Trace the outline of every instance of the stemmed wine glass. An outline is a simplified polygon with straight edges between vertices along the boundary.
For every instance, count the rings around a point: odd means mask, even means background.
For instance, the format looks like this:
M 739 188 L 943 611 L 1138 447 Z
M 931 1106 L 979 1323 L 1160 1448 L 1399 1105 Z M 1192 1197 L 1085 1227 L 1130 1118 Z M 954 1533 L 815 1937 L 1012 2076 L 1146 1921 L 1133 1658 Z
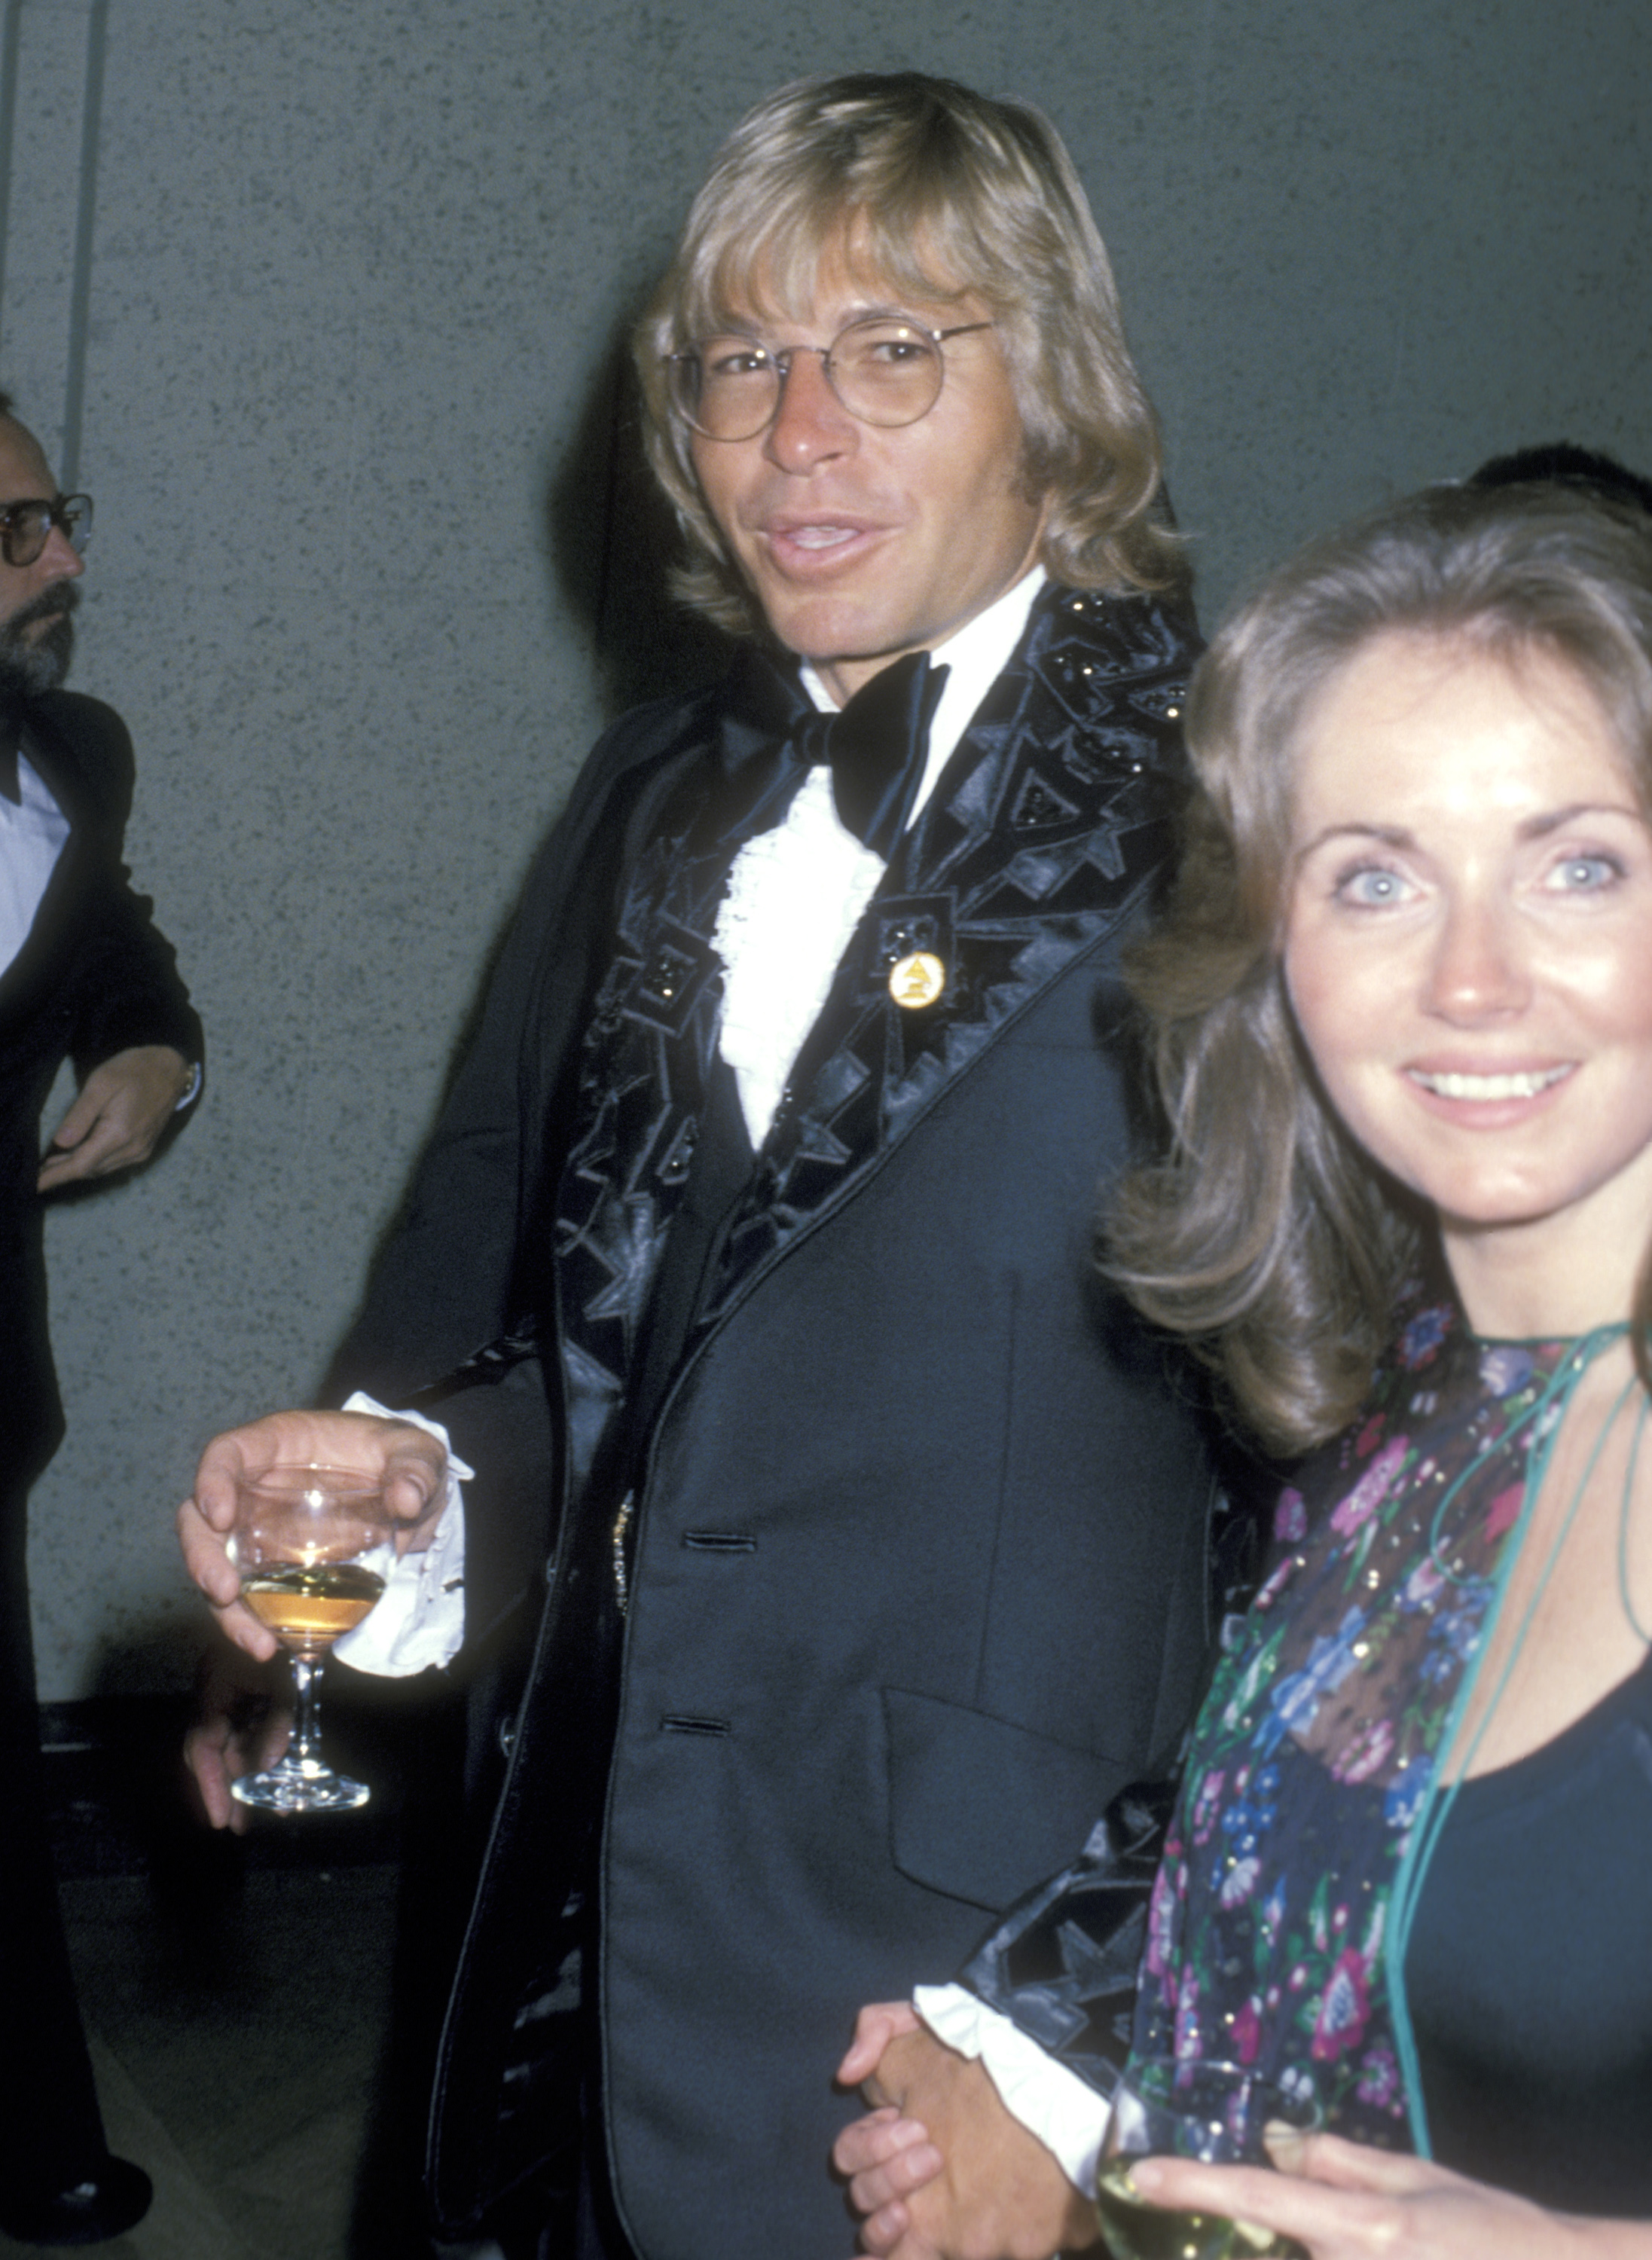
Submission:
M 1136 2192 L 1128 2173 L 1131 2159 L 1149 2156 L 1181 2156 L 1210 2163 L 1269 2164 L 1262 2131 L 1277 2121 L 1305 2133 L 1319 2124 L 1320 2112 L 1307 2092 L 1289 2091 L 1250 2068 L 1229 2063 L 1133 2057 L 1118 2088 L 1102 2151 L 1098 2186 L 1098 2208 L 1105 2242 L 1115 2260 L 1305 2260 L 1305 2249 L 1296 2240 L 1265 2227 L 1218 2214 L 1185 2212 L 1152 2204 Z
M 231 1792 L 244 1805 L 282 1813 L 342 1811 L 361 1806 L 371 1794 L 368 1785 L 335 1773 L 321 1756 L 316 1684 L 321 1662 L 335 1640 L 359 1623 L 380 1597 L 393 1557 L 392 1522 L 381 1482 L 355 1472 L 318 1466 L 278 1466 L 238 1481 L 236 1517 L 227 1548 L 241 1577 L 241 1598 L 289 1651 L 297 1699 L 292 1736 L 282 1756 L 265 1771 L 235 1779 Z

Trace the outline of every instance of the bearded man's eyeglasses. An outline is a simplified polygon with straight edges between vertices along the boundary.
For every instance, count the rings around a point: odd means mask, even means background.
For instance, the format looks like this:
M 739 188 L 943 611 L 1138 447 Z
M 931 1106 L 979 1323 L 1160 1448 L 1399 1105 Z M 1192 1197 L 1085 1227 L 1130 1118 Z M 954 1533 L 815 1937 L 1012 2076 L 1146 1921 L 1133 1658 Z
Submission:
M 777 413 L 793 361 L 798 353 L 819 354 L 824 375 L 842 407 L 859 420 L 885 429 L 913 424 L 932 411 L 942 390 L 945 366 L 941 348 L 947 340 L 996 326 L 988 319 L 934 332 L 908 318 L 866 317 L 848 323 L 827 347 L 803 346 L 771 349 L 738 333 L 714 336 L 665 358 L 672 406 L 695 431 L 713 440 L 737 441 L 754 438 L 767 429 Z
M 83 554 L 91 531 L 94 503 L 87 494 L 73 494 L 48 498 L 27 498 L 0 504 L 0 554 L 10 567 L 25 568 L 39 561 L 54 526 L 59 528 L 76 554 Z

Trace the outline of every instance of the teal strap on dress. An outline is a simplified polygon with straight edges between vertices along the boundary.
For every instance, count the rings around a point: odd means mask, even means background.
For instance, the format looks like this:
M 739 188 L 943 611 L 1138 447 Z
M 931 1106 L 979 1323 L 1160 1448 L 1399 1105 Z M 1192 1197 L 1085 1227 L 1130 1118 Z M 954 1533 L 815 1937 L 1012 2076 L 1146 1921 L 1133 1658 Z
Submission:
M 1634 1373 L 1611 1406 L 1565 1513 L 1490 1699 L 1448 1787 L 1440 1788 L 1440 1770 L 1453 1751 L 1493 1637 L 1501 1608 L 1576 1388 L 1594 1359 L 1627 1335 L 1627 1327 L 1619 1323 L 1584 1336 L 1521 1419 L 1463 1469 L 1439 1503 L 1430 1544 L 1436 1565 L 1443 1512 L 1491 1451 L 1500 1450 L 1557 1403 L 1560 1413 L 1528 1454 L 1520 1512 L 1500 1556 L 1475 1656 L 1465 1671 L 1438 1744 L 1439 1758 L 1408 1835 L 1391 1889 L 1384 1951 L 1392 2026 L 1415 2151 L 1425 2158 L 1432 2156 L 1416 2041 L 1405 1990 L 1405 1964 L 1427 1874 L 1460 1788 L 1516 1665 L 1537 1607 L 1619 1415 L 1640 1382 Z
M 1642 1624 L 1635 1606 L 1629 1573 L 1629 1534 L 1634 1482 L 1640 1453 L 1652 1405 L 1643 1399 L 1637 1419 L 1625 1478 L 1623 1498 L 1620 1514 L 1617 1548 L 1617 1566 L 1620 1597 L 1627 1620 L 1642 1645 L 1652 1649 L 1652 1630 Z

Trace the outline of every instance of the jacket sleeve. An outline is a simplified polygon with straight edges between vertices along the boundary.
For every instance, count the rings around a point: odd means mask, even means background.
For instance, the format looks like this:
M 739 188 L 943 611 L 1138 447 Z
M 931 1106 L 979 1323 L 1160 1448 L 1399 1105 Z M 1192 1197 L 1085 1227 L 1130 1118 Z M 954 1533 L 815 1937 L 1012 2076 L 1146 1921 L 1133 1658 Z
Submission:
M 1114 1799 L 1091 1833 L 1077 1862 L 1012 1906 L 962 1973 L 960 1982 L 1102 2095 L 1111 2097 L 1130 2048 L 1137 1970 L 1146 1943 L 1153 1882 L 1176 1792 L 1175 1780 L 1132 1786 Z
M 1154 1882 L 1178 1791 L 1186 1744 L 1165 1759 L 1150 1779 L 1132 1784 L 1116 1797 L 1096 1824 L 1077 1860 L 1012 1906 L 960 1974 L 958 1982 L 1103 2095 L 1111 2098 L 1130 2049 L 1138 1969 L 1148 1945 Z M 1254 1598 L 1264 1559 L 1263 1534 L 1277 1476 L 1229 1442 L 1225 1488 L 1213 1513 L 1206 1563 L 1210 1606 L 1225 1646 Z
M 178 969 L 175 948 L 154 922 L 152 901 L 134 890 L 123 858 L 125 830 L 132 803 L 135 767 L 129 733 L 113 709 L 80 694 L 56 693 L 39 702 L 37 722 L 69 775 L 77 818 L 86 832 L 87 875 L 74 900 L 71 953 L 60 992 L 68 1005 L 68 1044 L 79 1076 L 122 1050 L 143 1045 L 168 1045 L 195 1064 L 204 1060 L 203 1030 Z
M 544 1176 L 554 1165 L 557 1107 L 568 1062 L 580 1036 L 592 959 L 608 945 L 611 845 L 621 824 L 625 780 L 656 747 L 664 709 L 627 718 L 598 743 L 528 874 L 515 918 L 494 966 L 469 1044 L 454 1076 L 435 1130 L 380 1248 L 360 1311 L 331 1362 L 321 1393 L 332 1404 L 357 1388 L 389 1404 L 424 1392 L 534 1314 L 532 1233 Z
M 332 1361 L 321 1393 L 330 1403 L 359 1388 L 388 1404 L 404 1403 L 507 1330 L 520 1230 L 524 1172 L 522 1080 L 538 975 L 558 914 L 552 841 L 535 861 L 517 918 L 493 971 L 474 1037 L 453 1079 L 439 1121 L 378 1252 L 359 1312 Z
M 77 955 L 74 978 L 81 1000 L 73 1037 L 72 1057 L 80 1076 L 118 1052 L 139 1046 L 168 1045 L 193 1064 L 204 1062 L 204 1032 L 178 970 L 174 947 L 153 923 L 151 901 L 132 890 L 124 866 L 111 871 Z

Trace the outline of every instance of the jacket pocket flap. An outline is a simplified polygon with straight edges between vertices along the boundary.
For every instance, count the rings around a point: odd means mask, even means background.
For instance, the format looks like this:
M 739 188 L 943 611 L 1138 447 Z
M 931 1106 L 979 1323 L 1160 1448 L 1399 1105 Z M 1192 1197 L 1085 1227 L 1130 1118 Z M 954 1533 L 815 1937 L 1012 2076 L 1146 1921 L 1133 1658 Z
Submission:
M 1099 1813 L 1127 1778 L 1128 1767 L 1106 1757 L 1068 1746 L 997 1717 L 924 1695 L 886 1688 L 883 1693 L 890 1757 L 891 1858 L 899 1871 L 926 1886 L 990 1911 L 1000 1910 L 1073 1859 Z

